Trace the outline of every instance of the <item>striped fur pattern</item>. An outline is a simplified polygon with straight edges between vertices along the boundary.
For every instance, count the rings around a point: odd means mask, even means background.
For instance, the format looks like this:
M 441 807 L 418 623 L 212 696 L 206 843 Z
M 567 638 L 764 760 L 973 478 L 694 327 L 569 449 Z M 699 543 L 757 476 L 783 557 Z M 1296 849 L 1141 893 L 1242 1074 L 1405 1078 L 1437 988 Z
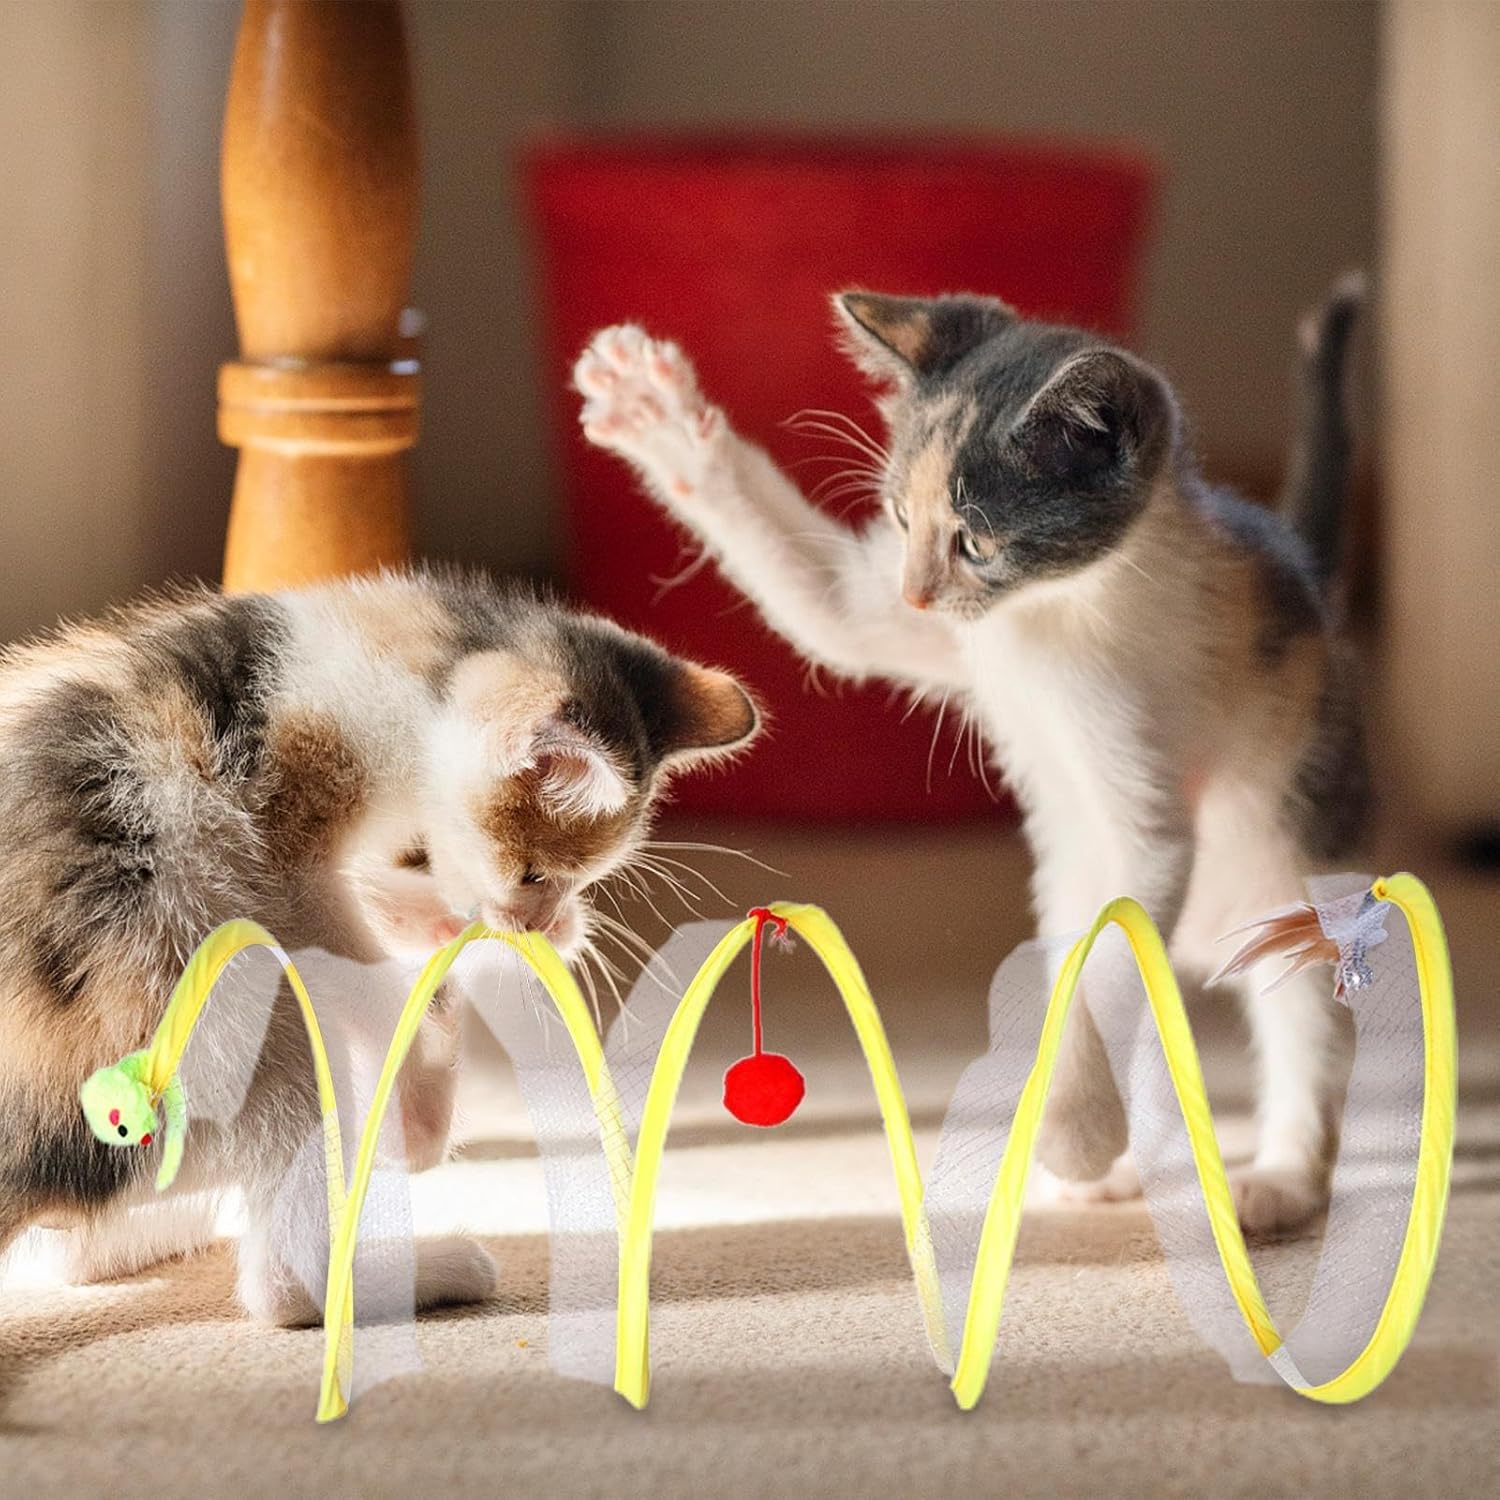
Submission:
M 517 588 L 456 574 L 413 572 L 257 597 L 190 592 L 148 601 L 0 653 L 0 851 L 8 886 L 0 911 L 0 1250 L 29 1224 L 74 1226 L 89 1267 L 115 1272 L 162 1249 L 158 1232 L 131 1240 L 130 1205 L 150 1193 L 151 1155 L 104 1147 L 84 1127 L 77 1098 L 84 1077 L 148 1041 L 185 959 L 212 927 L 235 916 L 260 920 L 290 949 L 315 946 L 358 961 L 439 946 L 477 914 L 499 927 L 545 931 L 566 955 L 587 940 L 589 886 L 633 857 L 672 773 L 747 745 L 759 724 L 753 702 L 730 676 L 675 658 L 646 640 Z M 308 1056 L 294 1012 L 278 1005 L 245 1109 L 234 1129 L 189 1143 L 183 1193 L 242 1183 L 251 1216 L 241 1255 L 241 1295 L 253 1313 L 283 1322 L 315 1315 L 268 1240 L 267 1212 L 287 1164 L 317 1120 Z M 451 1001 L 434 1009 L 400 1082 L 407 1152 L 418 1167 L 441 1158 L 451 1115 L 457 1016 Z M 418 1286 L 425 1302 L 484 1295 L 493 1273 L 477 1246 L 435 1246 Z
M 811 414 L 814 429 L 845 439 L 852 456 L 843 491 L 870 490 L 882 511 L 857 532 L 837 523 L 800 493 L 702 394 L 683 352 L 630 326 L 599 333 L 575 368 L 586 436 L 633 463 L 652 495 L 695 536 L 773 627 L 816 663 L 853 678 L 884 677 L 961 713 L 1017 794 L 1035 861 L 1034 902 L 1042 932 L 1059 935 L 1085 926 L 1104 902 L 1126 892 L 1142 900 L 1183 961 L 1210 970 L 1213 938 L 1234 924 L 1297 899 L 1309 864 L 1343 856 L 1363 828 L 1369 800 L 1356 676 L 1331 591 L 1339 547 L 1347 442 L 1343 419 L 1343 364 L 1359 286 L 1346 282 L 1304 329 L 1302 427 L 1283 517 L 1207 485 L 1196 470 L 1182 415 L 1166 379 L 1134 355 L 1085 332 L 1026 320 L 997 300 L 972 295 L 925 299 L 852 292 L 834 299 L 843 339 L 879 388 L 883 441 L 831 414 Z M 1326 1185 L 1326 1107 L 1334 1022 L 1323 976 L 1312 972 L 1267 995 L 1257 970 L 1243 988 L 1260 1056 L 1261 1145 L 1236 1185 L 1245 1226 L 1271 1232 L 1303 1222 L 1323 1203 Z M 1124 1119 L 1097 1035 L 1079 1007 L 1063 1050 L 1040 1150 L 1043 1162 L 1070 1183 L 1105 1183 L 1124 1144 Z

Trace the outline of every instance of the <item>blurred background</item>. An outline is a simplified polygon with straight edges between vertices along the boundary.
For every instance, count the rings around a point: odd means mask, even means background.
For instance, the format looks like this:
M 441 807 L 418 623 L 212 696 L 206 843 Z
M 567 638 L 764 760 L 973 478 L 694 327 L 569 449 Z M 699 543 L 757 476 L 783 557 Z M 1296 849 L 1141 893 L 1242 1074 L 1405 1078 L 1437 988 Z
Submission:
M 539 237 L 517 178 L 518 153 L 541 133 L 603 129 L 812 131 L 858 142 L 875 132 L 944 139 L 949 133 L 1127 148 L 1154 177 L 1122 313 L 1134 344 L 1176 382 L 1209 473 L 1264 499 L 1275 492 L 1286 441 L 1291 333 L 1298 316 L 1344 268 L 1372 267 L 1379 295 L 1356 375 L 1360 452 L 1357 597 L 1381 665 L 1370 691 L 1405 809 L 1445 837 L 1481 837 L 1500 815 L 1500 644 L 1492 601 L 1500 549 L 1489 478 L 1500 467 L 1488 385 L 1500 348 L 1500 295 L 1495 291 L 1500 8 L 1483 0 L 757 0 L 411 0 L 406 9 L 422 147 L 422 209 L 412 301 L 425 312 L 423 437 L 410 458 L 418 550 L 548 579 L 569 576 L 568 534 L 559 499 L 571 435 L 559 431 L 538 272 Z M 218 203 L 218 136 L 240 7 L 215 0 L 0 0 L 0 129 L 11 147 L 0 188 L 0 638 L 11 638 L 173 575 L 217 577 L 235 458 L 214 436 L 214 372 L 236 349 Z M 618 315 L 653 320 L 654 306 L 620 306 Z M 724 630 L 757 629 L 744 610 Z

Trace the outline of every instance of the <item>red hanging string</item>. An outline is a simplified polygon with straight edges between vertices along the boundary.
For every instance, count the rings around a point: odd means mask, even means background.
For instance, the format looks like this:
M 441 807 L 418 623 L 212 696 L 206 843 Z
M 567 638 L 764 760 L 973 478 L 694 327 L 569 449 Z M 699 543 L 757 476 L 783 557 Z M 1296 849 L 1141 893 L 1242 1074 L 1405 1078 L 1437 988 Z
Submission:
M 788 924 L 787 919 L 772 912 L 766 907 L 755 907 L 748 914 L 756 923 L 753 939 L 751 985 L 753 1051 L 755 1056 L 763 1055 L 762 999 L 761 974 L 764 929 L 769 924 L 773 926 L 777 937 L 786 938 Z
M 763 1051 L 761 969 L 765 928 L 769 925 L 777 938 L 786 938 L 788 920 L 761 906 L 747 913 L 755 923 L 752 945 L 751 1001 L 752 1005 L 753 1054 L 734 1064 L 724 1075 L 724 1104 L 731 1114 L 746 1124 L 767 1127 L 782 1123 L 796 1110 L 806 1090 L 803 1077 L 786 1056 Z

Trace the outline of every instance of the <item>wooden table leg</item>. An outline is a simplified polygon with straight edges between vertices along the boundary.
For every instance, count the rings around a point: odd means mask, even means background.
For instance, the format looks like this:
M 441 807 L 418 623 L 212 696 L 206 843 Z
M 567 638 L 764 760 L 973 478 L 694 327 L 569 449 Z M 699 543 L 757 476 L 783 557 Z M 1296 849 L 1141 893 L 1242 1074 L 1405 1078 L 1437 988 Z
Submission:
M 221 368 L 218 430 L 223 441 L 240 449 L 223 573 L 226 591 L 262 590 L 401 563 L 410 551 L 403 453 L 418 437 L 419 377 L 412 339 L 402 336 L 418 211 L 418 146 L 400 0 L 246 0 L 233 64 L 223 140 L 222 183 L 226 244 L 242 358 Z

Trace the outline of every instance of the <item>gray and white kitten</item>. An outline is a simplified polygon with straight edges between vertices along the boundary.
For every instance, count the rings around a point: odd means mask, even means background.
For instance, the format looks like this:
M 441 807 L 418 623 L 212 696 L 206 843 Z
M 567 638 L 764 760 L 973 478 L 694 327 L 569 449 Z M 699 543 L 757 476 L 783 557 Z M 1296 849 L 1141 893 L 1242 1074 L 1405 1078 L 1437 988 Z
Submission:
M 277 1004 L 243 1111 L 232 1127 L 194 1133 L 173 1200 L 151 1204 L 155 1152 L 111 1149 L 88 1133 L 77 1098 L 84 1077 L 148 1042 L 185 960 L 213 926 L 237 916 L 261 921 L 288 950 L 316 947 L 366 963 L 399 951 L 431 952 L 480 912 L 495 927 L 545 931 L 566 955 L 587 940 L 589 886 L 636 855 L 670 773 L 746 744 L 758 715 L 740 684 L 607 623 L 482 579 L 414 572 L 261 596 L 221 597 L 205 592 L 145 603 L 0 653 L 0 862 L 7 874 L 0 919 L 0 1252 L 28 1224 L 71 1227 L 62 1273 L 79 1278 L 127 1272 L 209 1234 L 212 1202 L 196 1189 L 243 1185 L 250 1225 L 240 1244 L 240 1299 L 256 1316 L 301 1323 L 317 1313 L 271 1239 L 272 1206 L 289 1164 L 319 1120 L 306 1041 L 293 1007 Z M 398 1081 L 406 1150 L 415 1168 L 442 1157 L 451 1120 L 458 1007 L 451 994 L 437 1002 Z M 482 1298 L 493 1286 L 493 1267 L 480 1247 L 458 1239 L 418 1247 L 418 1303 Z
M 989 297 L 908 298 L 849 292 L 834 301 L 853 355 L 878 384 L 890 441 L 877 450 L 883 512 L 855 533 L 818 510 L 702 396 L 682 352 L 630 325 L 600 332 L 575 368 L 587 437 L 631 461 L 657 500 L 695 535 L 776 630 L 813 660 L 852 678 L 882 677 L 960 704 L 977 720 L 1019 801 L 1035 862 L 1034 905 L 1042 933 L 1060 935 L 1087 925 L 1107 899 L 1126 893 L 1141 899 L 1183 960 L 1204 965 L 1219 933 L 1300 896 L 1308 862 L 1340 855 L 1361 829 L 1368 790 L 1357 705 L 1328 590 L 1337 567 L 1346 440 L 1340 396 L 1345 347 L 1359 293 L 1351 282 L 1304 329 L 1302 445 L 1281 519 L 1203 483 L 1167 381 L 1136 357 L 1085 332 L 1028 321 Z M 1250 1230 L 1273 1231 L 1307 1220 L 1326 1199 L 1327 1091 L 1334 1027 L 1327 986 L 1309 974 L 1269 994 L 1256 971 L 1243 992 L 1260 1058 L 1259 1150 L 1235 1183 L 1240 1216 Z M 1129 1190 L 1125 1121 L 1097 1035 L 1080 1006 L 1074 1011 L 1040 1144 L 1041 1160 L 1066 1181 L 1100 1183 L 1093 1196 Z

